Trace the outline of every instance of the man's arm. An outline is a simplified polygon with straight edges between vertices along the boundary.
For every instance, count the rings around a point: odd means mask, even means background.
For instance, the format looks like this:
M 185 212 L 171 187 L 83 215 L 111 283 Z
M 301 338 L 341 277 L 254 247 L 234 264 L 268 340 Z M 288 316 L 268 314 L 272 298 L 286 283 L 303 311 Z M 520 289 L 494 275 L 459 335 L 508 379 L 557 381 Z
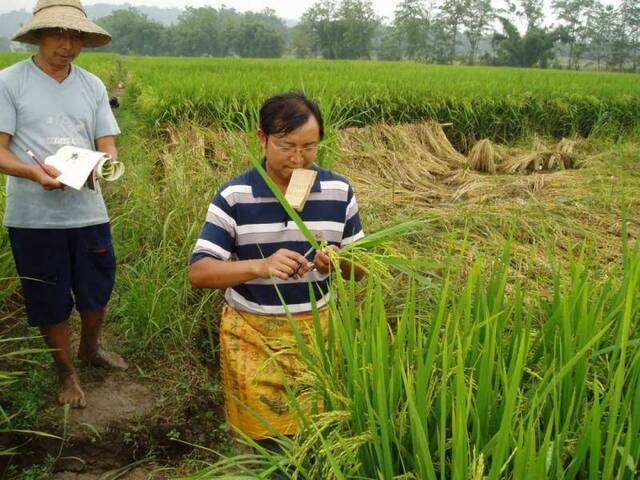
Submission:
M 115 136 L 105 136 L 99 138 L 95 140 L 96 151 L 102 152 L 110 156 L 114 160 L 118 160 L 118 153 L 115 140 Z
M 8 175 L 27 179 L 38 183 L 46 190 L 62 189 L 63 185 L 55 178 L 60 173 L 52 167 L 44 166 L 45 171 L 37 165 L 26 164 L 18 159 L 9 148 L 11 137 L 8 133 L 0 132 L 0 172 Z

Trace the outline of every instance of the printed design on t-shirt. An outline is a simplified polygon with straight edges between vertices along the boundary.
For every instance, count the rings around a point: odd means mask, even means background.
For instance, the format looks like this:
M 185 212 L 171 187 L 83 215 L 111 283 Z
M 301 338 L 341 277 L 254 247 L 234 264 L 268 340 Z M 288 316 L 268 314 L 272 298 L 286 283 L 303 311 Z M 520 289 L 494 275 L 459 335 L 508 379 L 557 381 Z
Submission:
M 81 133 L 84 126 L 82 121 L 73 118 L 73 116 L 63 113 L 59 113 L 56 115 L 47 116 L 46 123 L 47 127 L 56 132 L 60 135 L 45 138 L 48 145 L 62 146 L 69 145 L 78 146 L 82 146 L 87 142 L 83 141 L 83 136 Z

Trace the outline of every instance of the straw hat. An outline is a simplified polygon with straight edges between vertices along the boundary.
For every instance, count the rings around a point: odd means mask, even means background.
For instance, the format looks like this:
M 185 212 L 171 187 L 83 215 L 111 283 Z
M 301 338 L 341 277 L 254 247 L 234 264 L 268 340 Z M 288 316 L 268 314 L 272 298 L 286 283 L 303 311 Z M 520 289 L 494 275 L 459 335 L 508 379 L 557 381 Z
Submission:
M 111 38 L 109 33 L 88 19 L 86 13 L 79 0 L 39 0 L 34 9 L 33 17 L 23 25 L 14 37 L 14 41 L 33 44 L 38 44 L 38 38 L 37 31 L 41 29 L 56 28 L 78 31 L 84 33 L 83 47 L 98 47 L 103 46 L 110 42 Z

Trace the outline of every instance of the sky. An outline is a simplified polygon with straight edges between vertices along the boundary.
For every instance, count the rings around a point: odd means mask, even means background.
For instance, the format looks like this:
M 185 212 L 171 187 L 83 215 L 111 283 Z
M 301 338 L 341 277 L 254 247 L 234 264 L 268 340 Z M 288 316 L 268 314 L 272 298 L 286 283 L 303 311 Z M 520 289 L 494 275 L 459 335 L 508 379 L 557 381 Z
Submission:
M 307 8 L 314 4 L 316 0 L 266 0 L 190 0 L 186 1 L 168 0 L 84 0 L 83 4 L 88 5 L 98 3 L 121 4 L 128 3 L 134 6 L 148 5 L 158 7 L 167 7 L 182 8 L 188 6 L 198 7 L 203 6 L 210 6 L 219 7 L 223 4 L 241 11 L 259 11 L 268 7 L 274 9 L 278 16 L 287 19 L 298 19 Z M 21 9 L 32 10 L 37 0 L 0 0 L 0 13 Z M 373 0 L 374 8 L 378 15 L 384 16 L 388 19 L 392 19 L 395 8 L 401 0 Z M 503 6 L 503 0 L 493 0 L 494 6 Z M 620 0 L 605 0 L 604 3 L 619 4 Z

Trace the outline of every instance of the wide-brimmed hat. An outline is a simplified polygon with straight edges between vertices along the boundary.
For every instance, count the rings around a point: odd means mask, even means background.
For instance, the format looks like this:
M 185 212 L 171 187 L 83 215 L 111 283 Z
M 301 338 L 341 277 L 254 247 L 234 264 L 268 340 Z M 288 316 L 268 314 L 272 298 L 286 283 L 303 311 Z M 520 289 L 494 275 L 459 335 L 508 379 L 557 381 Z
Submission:
M 91 48 L 103 46 L 110 42 L 111 38 L 110 34 L 105 30 L 93 22 L 89 20 L 83 7 L 79 0 L 39 0 L 33 12 L 33 17 L 24 24 L 16 34 L 12 40 L 32 44 L 38 44 L 37 30 L 53 28 L 78 31 L 84 34 L 83 46 Z

